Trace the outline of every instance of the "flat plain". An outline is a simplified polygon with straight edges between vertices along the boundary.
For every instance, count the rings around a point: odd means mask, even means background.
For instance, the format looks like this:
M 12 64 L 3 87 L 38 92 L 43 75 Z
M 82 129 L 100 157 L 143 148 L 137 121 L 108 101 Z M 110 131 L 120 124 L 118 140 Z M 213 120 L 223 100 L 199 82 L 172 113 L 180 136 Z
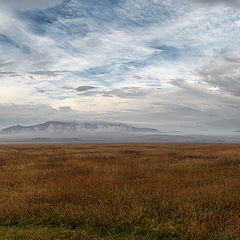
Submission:
M 53 144 L 51 145 L 18 145 L 0 146 L 0 239 L 92 239 L 152 239 L 200 240 L 204 239 L 215 240 L 240 239 L 240 145 L 234 145 L 134 144 Z

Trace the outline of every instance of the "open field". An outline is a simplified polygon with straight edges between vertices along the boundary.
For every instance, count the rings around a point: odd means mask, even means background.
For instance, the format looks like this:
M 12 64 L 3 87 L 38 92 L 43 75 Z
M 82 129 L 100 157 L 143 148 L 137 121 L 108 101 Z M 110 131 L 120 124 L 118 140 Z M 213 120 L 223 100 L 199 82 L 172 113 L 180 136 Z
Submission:
M 217 239 L 221 240 L 240 239 L 240 145 L 159 145 L 155 144 L 143 145 L 72 145 L 61 145 L 0 146 L 0 239 L 130 239 L 174 239 L 178 240 L 185 239 Z

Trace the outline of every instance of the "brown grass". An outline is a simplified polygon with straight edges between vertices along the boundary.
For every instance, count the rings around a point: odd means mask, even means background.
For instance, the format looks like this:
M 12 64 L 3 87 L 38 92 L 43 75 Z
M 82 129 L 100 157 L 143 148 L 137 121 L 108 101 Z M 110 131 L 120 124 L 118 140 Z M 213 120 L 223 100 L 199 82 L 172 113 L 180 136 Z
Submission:
M 0 239 L 178 239 L 240 239 L 240 146 L 234 145 L 126 145 L 52 145 L 0 146 Z

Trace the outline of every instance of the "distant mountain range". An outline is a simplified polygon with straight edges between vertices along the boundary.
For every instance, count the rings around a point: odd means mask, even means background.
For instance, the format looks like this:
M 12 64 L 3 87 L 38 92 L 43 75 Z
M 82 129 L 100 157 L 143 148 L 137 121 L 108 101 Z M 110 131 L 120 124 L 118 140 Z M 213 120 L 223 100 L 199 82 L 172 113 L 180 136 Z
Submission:
M 56 143 L 74 143 L 72 142 L 81 143 L 121 143 L 125 143 L 129 142 L 140 143 L 240 143 L 240 135 L 238 134 L 231 136 L 221 136 L 199 135 L 177 135 L 165 134 L 153 128 L 141 128 L 121 123 L 93 122 L 73 122 L 49 121 L 41 124 L 26 126 L 16 125 L 0 130 L 0 144 L 3 143 L 49 143 L 47 142 Z
M 132 126 L 126 125 L 128 124 L 117 123 L 95 122 L 87 123 L 69 122 L 53 121 L 49 121 L 44 123 L 35 125 L 28 126 L 24 126 L 18 125 L 9 127 L 1 130 L 2 135 L 3 134 L 26 134 L 49 133 L 58 133 L 56 134 L 65 133 L 75 133 L 83 131 L 108 131 L 116 132 L 141 133 L 158 133 L 158 130 L 150 128 L 140 128 Z

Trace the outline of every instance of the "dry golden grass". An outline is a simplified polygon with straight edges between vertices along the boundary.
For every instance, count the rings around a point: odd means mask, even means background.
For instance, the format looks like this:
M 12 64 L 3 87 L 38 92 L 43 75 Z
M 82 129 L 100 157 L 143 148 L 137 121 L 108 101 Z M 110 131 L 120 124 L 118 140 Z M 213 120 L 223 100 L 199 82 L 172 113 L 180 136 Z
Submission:
M 89 145 L 41 145 L 19 146 L 0 146 L 0 239 L 167 239 L 240 239 L 240 146 L 236 145 L 162 145 L 155 144 L 143 145 Z

